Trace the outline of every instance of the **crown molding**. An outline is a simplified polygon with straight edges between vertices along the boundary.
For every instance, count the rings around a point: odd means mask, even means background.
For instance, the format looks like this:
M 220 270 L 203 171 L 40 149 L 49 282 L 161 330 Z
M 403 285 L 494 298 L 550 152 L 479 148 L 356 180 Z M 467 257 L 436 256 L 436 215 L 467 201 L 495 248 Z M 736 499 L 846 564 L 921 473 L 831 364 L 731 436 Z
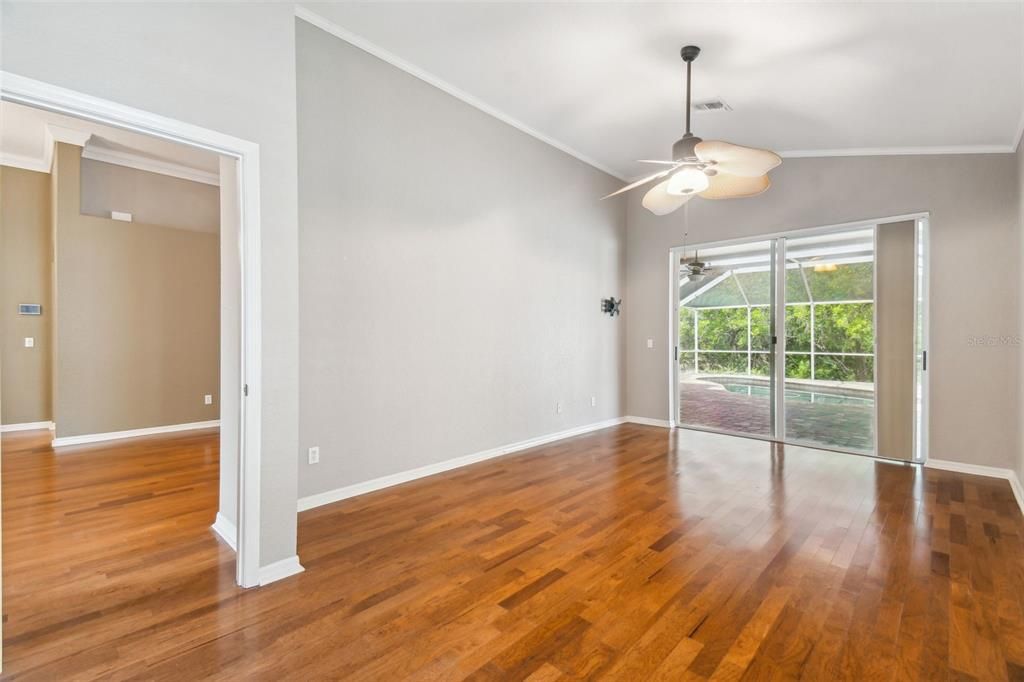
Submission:
M 130 153 L 91 146 L 87 146 L 83 149 L 82 158 L 164 175 L 215 186 L 219 186 L 219 174 L 200 170 L 179 164 L 157 160 L 147 157 Z
M 776 152 L 781 158 L 828 158 L 851 157 L 886 156 L 944 155 L 997 154 L 1012 154 L 1016 152 L 1017 145 L 1010 146 L 998 145 L 971 145 L 932 147 L 906 147 L 856 148 L 824 150 L 793 150 Z M 630 182 L 634 182 L 648 175 L 643 173 L 626 179 Z M 1018 144 L 1020 141 L 1020 134 L 1018 134 Z
M 55 127 L 63 137 L 63 132 L 74 132 L 64 128 L 60 128 L 49 124 L 44 127 L 44 138 L 43 153 L 41 157 L 0 152 L 0 165 L 13 167 L 47 174 L 51 172 L 55 145 L 58 140 L 54 134 Z
M 35 172 L 49 173 L 51 168 L 50 164 L 47 159 L 4 152 L 0 152 L 0 166 L 12 167 Z
M 437 88 L 471 106 L 517 129 L 522 132 L 599 170 L 620 180 L 626 181 L 623 175 L 580 152 L 542 133 L 504 112 L 484 102 L 438 77 L 408 62 L 370 41 L 352 32 L 300 5 L 295 6 L 295 16 L 397 68 Z
M 1003 145 L 951 145 L 949 146 L 912 147 L 841 148 L 837 149 L 803 150 L 792 150 L 776 152 L 784 158 L 852 157 L 857 156 L 933 155 L 958 154 L 991 154 L 1014 153 L 1016 145 L 1011 146 Z
M 64 127 L 50 123 L 46 124 L 47 147 L 52 147 L 52 142 L 60 142 L 82 147 L 84 147 L 92 137 L 92 133 Z
M 46 139 L 42 157 L 24 155 L 0 152 L 0 165 L 38 172 L 49 173 L 52 167 L 53 152 L 55 143 L 60 142 L 82 147 L 82 158 L 164 175 L 215 186 L 219 186 L 219 174 L 201 170 L 175 163 L 157 160 L 144 156 L 116 150 L 110 150 L 89 145 L 92 134 L 48 124 L 46 128 Z

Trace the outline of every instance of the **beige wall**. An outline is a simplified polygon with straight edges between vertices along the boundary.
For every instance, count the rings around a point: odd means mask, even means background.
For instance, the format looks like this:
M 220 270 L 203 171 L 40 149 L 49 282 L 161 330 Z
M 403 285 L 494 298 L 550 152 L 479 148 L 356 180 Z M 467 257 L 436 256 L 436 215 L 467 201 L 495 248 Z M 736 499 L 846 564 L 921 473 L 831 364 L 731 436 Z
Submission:
M 55 291 L 57 358 L 54 369 L 54 419 L 59 437 L 133 429 L 216 419 L 218 415 L 219 353 L 219 261 L 218 235 L 84 216 L 79 213 L 79 173 L 81 148 L 58 143 L 53 168 L 57 194 L 55 217 L 56 284 Z M 203 394 L 213 394 L 214 404 L 204 405 Z
M 506 125 L 439 90 L 300 20 L 297 24 L 300 210 L 301 450 L 319 444 L 320 464 L 310 465 L 300 456 L 300 494 L 306 496 L 622 415 L 624 321 L 601 314 L 600 299 L 622 294 L 625 232 L 624 203 L 598 200 L 620 182 Z
M 877 454 L 885 457 L 908 460 L 913 458 L 915 361 L 915 320 L 916 228 L 914 220 L 881 225 L 876 232 L 875 265 L 875 291 L 876 349 L 875 366 L 877 393 L 875 397 L 877 405 Z
M 2 329 L 0 363 L 3 367 L 1 391 L 4 399 L 0 411 L 0 424 L 14 424 L 47 421 L 51 420 L 51 300 L 50 177 L 46 174 L 2 166 L 0 170 L 0 325 Z M 40 303 L 43 307 L 43 316 L 25 316 L 17 314 L 18 303 Z M 24 347 L 24 337 L 34 337 L 35 347 Z
M 980 345 L 971 341 L 981 337 L 1007 338 L 1019 334 L 1021 247 L 1015 159 L 1011 154 L 984 154 L 788 159 L 772 173 L 773 187 L 759 197 L 724 201 L 694 200 L 682 211 L 660 218 L 640 207 L 641 190 L 630 196 L 627 250 L 627 293 L 623 305 L 627 322 L 627 413 L 665 420 L 669 419 L 669 317 L 668 254 L 688 229 L 691 244 L 926 211 L 931 211 L 931 258 L 929 384 L 931 406 L 929 444 L 931 458 L 1008 468 L 1015 465 L 1020 443 L 1015 425 L 1020 415 L 1018 392 L 1020 352 L 1015 344 Z M 647 337 L 655 339 L 655 349 L 645 348 Z
M 112 210 L 133 213 L 133 222 L 213 233 L 217 231 L 219 220 L 219 190 L 216 186 L 83 158 L 81 164 L 81 213 L 109 219 Z

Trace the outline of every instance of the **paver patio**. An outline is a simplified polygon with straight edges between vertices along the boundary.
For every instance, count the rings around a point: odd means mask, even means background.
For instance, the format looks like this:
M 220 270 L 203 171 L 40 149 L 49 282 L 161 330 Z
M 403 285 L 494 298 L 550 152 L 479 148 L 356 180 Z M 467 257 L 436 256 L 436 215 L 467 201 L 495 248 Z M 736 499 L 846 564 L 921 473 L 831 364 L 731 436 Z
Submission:
M 874 406 L 870 404 L 859 405 L 847 404 L 813 403 L 786 400 L 786 440 L 806 442 L 839 449 L 874 454 Z M 730 392 L 719 384 L 700 381 L 683 381 L 680 385 L 680 424 L 716 430 L 764 436 L 770 436 L 770 404 L 768 396 L 750 395 Z

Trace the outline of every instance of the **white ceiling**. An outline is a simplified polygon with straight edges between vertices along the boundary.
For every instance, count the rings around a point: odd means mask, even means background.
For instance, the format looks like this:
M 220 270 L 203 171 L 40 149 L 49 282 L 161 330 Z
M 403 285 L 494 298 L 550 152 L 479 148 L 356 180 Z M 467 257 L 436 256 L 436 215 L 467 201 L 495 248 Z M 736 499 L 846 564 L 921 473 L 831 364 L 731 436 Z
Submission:
M 694 66 L 693 100 L 722 97 L 734 111 L 693 113 L 693 130 L 700 137 L 774 149 L 788 156 L 956 151 L 1011 151 L 1019 137 L 1024 109 L 1024 5 L 1020 2 L 970 3 L 463 3 L 459 2 L 307 3 L 302 6 L 330 23 L 334 32 L 372 51 L 622 178 L 649 172 L 636 158 L 667 158 L 672 143 L 683 133 L 683 68 L 679 47 L 694 43 L 704 50 Z
M 9 102 L 0 102 L 0 164 L 49 173 L 54 131 L 73 131 L 88 139 L 84 146 L 83 157 L 216 185 L 219 173 L 219 157 L 214 153 L 150 136 Z M 58 137 L 70 134 L 55 132 Z

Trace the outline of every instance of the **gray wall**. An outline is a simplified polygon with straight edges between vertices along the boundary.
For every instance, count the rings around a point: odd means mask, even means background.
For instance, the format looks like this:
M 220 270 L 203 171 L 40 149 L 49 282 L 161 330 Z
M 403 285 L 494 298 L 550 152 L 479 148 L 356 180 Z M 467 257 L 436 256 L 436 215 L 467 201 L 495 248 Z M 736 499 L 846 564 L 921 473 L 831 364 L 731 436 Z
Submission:
M 1018 211 L 1019 231 L 1021 242 L 1018 246 L 1018 256 L 1024 264 L 1024 141 L 1019 141 L 1016 153 L 1016 188 Z M 1019 349 L 1019 361 L 1020 373 L 1018 377 L 1018 403 L 1019 411 L 1017 421 L 1020 446 L 1015 468 L 1019 478 L 1024 482 L 1024 343 Z M 1018 270 L 1018 287 L 1022 293 L 1020 301 L 1017 337 L 1019 344 L 1024 333 L 1024 266 Z
M 239 137 L 259 144 L 262 255 L 262 385 L 259 389 L 263 418 L 261 433 L 261 566 L 294 556 L 296 544 L 296 452 L 298 436 L 298 340 L 294 4 L 285 3 L 3 3 L 0 7 L 0 63 L 4 70 Z
M 1012 344 L 972 345 L 972 337 L 1011 337 L 1019 333 L 1020 216 L 1016 196 L 1016 159 L 1010 154 L 787 159 L 772 175 L 773 187 L 758 197 L 718 202 L 695 199 L 684 210 L 659 219 L 640 206 L 641 190 L 630 197 L 627 249 L 627 295 L 623 305 L 627 313 L 627 413 L 659 419 L 669 419 L 669 356 L 665 347 L 669 332 L 668 251 L 679 244 L 688 228 L 690 244 L 925 211 L 931 211 L 930 457 L 998 467 L 1014 467 L 1020 445 L 1015 425 L 1020 414 L 1018 397 L 1019 349 Z M 655 338 L 654 350 L 645 348 L 646 338 Z
M 204 232 L 216 232 L 219 222 L 219 192 L 216 186 L 83 158 L 81 168 L 82 214 L 110 219 L 111 211 L 132 212 L 134 222 Z
M 50 175 L 5 166 L 0 171 L 0 331 L 0 363 L 3 367 L 2 388 L 4 399 L 0 411 L 0 425 L 51 421 L 51 337 L 52 321 L 51 296 L 51 232 Z M 40 303 L 44 313 L 40 316 L 25 316 L 17 313 L 19 303 Z M 26 336 L 34 338 L 35 345 L 31 348 L 23 347 Z
M 597 200 L 621 183 L 300 20 L 297 28 L 300 254 L 300 444 L 321 446 L 321 463 L 311 466 L 300 456 L 299 495 L 304 496 L 621 415 L 624 321 L 600 313 L 600 298 L 623 293 L 624 202 Z

